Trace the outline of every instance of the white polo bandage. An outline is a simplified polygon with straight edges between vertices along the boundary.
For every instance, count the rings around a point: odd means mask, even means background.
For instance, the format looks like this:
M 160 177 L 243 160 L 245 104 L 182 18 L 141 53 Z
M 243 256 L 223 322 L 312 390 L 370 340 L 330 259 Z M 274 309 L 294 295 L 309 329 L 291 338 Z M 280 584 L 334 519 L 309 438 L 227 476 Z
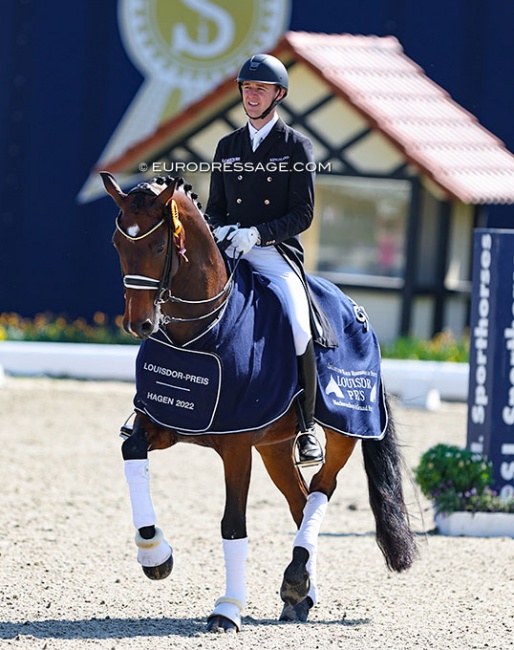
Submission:
M 223 539 L 223 548 L 225 564 L 226 580 L 226 588 L 225 595 L 217 599 L 214 609 L 209 618 L 219 615 L 229 619 L 235 624 L 238 630 L 241 628 L 241 614 L 246 604 L 246 581 L 245 577 L 246 565 L 246 561 L 248 553 L 248 538 L 232 540 Z
M 233 599 L 241 604 L 241 609 L 244 609 L 246 602 L 246 563 L 248 552 L 248 538 L 241 538 L 243 539 L 229 540 L 223 539 L 223 548 L 225 564 L 226 584 L 225 598 Z
M 307 569 L 310 579 L 310 589 L 308 595 L 312 600 L 315 605 L 317 602 L 317 561 L 318 539 L 322 522 L 326 512 L 328 504 L 328 499 L 326 495 L 320 492 L 314 492 L 309 495 L 303 512 L 304 514 L 302 523 L 294 541 L 294 547 L 298 546 L 306 549 L 309 553 L 309 559 L 307 563 Z
M 156 518 L 152 503 L 150 490 L 149 464 L 148 459 L 136 460 L 124 460 L 124 466 L 125 476 L 128 484 L 132 508 L 133 520 L 134 526 L 138 529 L 156 524 Z

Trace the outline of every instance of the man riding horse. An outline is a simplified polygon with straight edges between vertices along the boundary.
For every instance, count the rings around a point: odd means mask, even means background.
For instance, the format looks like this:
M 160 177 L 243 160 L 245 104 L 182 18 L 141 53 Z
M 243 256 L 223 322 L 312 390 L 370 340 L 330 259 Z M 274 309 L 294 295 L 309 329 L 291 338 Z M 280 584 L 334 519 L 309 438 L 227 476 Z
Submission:
M 209 631 L 239 631 L 246 600 L 245 568 L 248 548 L 246 513 L 254 448 L 259 453 L 272 480 L 285 497 L 298 531 L 293 543 L 292 561 L 285 570 L 280 592 L 284 606 L 279 620 L 306 621 L 311 608 L 317 603 L 316 566 L 318 536 L 327 504 L 337 485 L 337 478 L 361 437 L 370 503 L 376 522 L 376 539 L 389 568 L 399 572 L 410 567 L 416 555 L 416 542 L 410 527 L 402 488 L 400 455 L 380 373 L 380 352 L 377 338 L 362 308 L 326 279 L 303 276 L 303 251 L 298 236 L 312 221 L 313 187 L 311 143 L 276 117 L 275 107 L 287 92 L 287 74 L 280 61 L 258 54 L 245 63 L 238 78 L 249 124 L 220 141 L 215 159 L 220 168 L 213 169 L 208 224 L 189 185 L 179 178 L 155 179 L 124 192 L 110 173 L 101 171 L 104 186 L 119 208 L 113 242 L 119 255 L 125 291 L 124 328 L 141 341 L 136 367 L 135 417 L 122 446 L 125 474 L 129 488 L 139 561 L 149 579 L 164 579 L 172 570 L 174 553 L 158 526 L 150 492 L 148 452 L 186 442 L 214 449 L 224 462 L 225 503 L 221 525 L 225 571 L 225 592 L 217 599 L 208 620 Z M 325 431 L 327 460 L 307 485 L 291 456 L 295 434 L 300 442 L 299 460 L 310 464 L 324 460 L 313 428 L 317 364 L 321 389 L 316 405 L 316 420 Z M 297 414 L 292 406 L 298 391 L 296 356 L 305 396 Z M 228 254 L 245 257 L 251 264 L 228 264 L 221 251 L 228 243 Z M 231 162 L 243 163 L 242 171 L 229 171 Z M 350 380 L 361 387 L 359 391 L 345 388 Z M 254 132 L 265 140 L 249 145 Z M 208 386 L 208 395 L 197 390 Z M 285 319 L 284 302 L 290 317 Z
M 275 109 L 288 93 L 288 76 L 285 66 L 272 55 L 256 54 L 242 65 L 237 79 L 244 109 L 248 117 L 248 124 L 221 139 L 215 153 L 206 215 L 217 241 L 228 243 L 227 255 L 243 257 L 275 286 L 283 298 L 292 327 L 299 372 L 299 378 L 303 393 L 300 399 L 297 436 L 298 464 L 305 466 L 323 462 L 323 451 L 315 435 L 314 416 L 317 383 L 315 354 L 311 326 L 311 308 L 303 271 L 304 253 L 299 236 L 312 223 L 314 198 L 313 147 L 309 139 L 284 123 Z

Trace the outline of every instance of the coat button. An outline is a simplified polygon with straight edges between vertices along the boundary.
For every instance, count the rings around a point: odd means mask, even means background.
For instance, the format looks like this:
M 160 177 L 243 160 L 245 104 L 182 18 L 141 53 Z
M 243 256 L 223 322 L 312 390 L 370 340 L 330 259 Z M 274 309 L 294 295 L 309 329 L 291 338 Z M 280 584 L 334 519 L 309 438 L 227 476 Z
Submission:
M 243 176 L 242 175 L 238 175 L 238 180 L 242 180 L 243 178 Z
M 242 199 L 241 198 L 237 198 L 236 202 L 239 204 L 243 203 L 242 202 Z
M 270 204 L 270 200 L 269 199 L 265 199 L 264 202 L 265 205 L 269 205 Z
M 273 182 L 271 181 L 273 180 L 271 176 L 269 176 L 268 178 L 267 176 L 267 181 L 269 182 Z

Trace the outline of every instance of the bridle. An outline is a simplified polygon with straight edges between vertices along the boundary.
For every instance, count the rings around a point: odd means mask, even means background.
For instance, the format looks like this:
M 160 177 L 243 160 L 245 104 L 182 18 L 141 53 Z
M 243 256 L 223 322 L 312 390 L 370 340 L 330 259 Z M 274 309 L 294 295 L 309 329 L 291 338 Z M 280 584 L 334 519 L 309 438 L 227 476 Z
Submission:
M 168 224 L 169 230 L 165 261 L 162 277 L 157 279 L 141 275 L 134 275 L 128 274 L 123 277 L 123 281 L 125 288 L 140 290 L 157 290 L 157 296 L 155 300 L 155 304 L 163 304 L 167 300 L 163 297 L 171 292 L 171 272 L 173 245 L 176 244 L 180 256 L 187 261 L 183 244 L 183 228 L 178 215 L 178 209 L 173 199 L 166 204 L 170 206 L 169 216 L 166 214 L 158 223 L 145 233 L 134 237 L 121 228 L 119 221 L 122 213 L 117 216 L 115 224 L 118 231 L 126 238 L 131 241 L 139 241 L 147 237 L 153 233 L 164 224 Z M 153 195 L 153 192 L 145 190 L 140 190 Z
M 224 300 L 217 306 L 207 313 L 199 316 L 188 318 L 173 317 L 163 314 L 159 315 L 162 324 L 194 322 L 208 318 L 214 315 L 225 307 L 232 293 L 234 285 L 234 276 L 237 264 L 233 268 L 225 285 L 218 294 L 210 298 L 199 300 L 188 300 L 173 295 L 171 288 L 172 276 L 171 272 L 173 251 L 174 247 L 179 257 L 179 266 L 182 260 L 188 262 L 184 242 L 184 229 L 179 217 L 178 206 L 172 198 L 165 207 L 169 206 L 169 212 L 154 226 L 149 230 L 141 235 L 133 236 L 126 232 L 121 226 L 119 222 L 122 212 L 118 214 L 115 223 L 117 231 L 130 241 L 139 241 L 149 236 L 164 224 L 168 224 L 169 229 L 165 262 L 161 278 L 157 279 L 142 275 L 128 274 L 123 276 L 123 283 L 125 288 L 137 290 L 156 290 L 157 294 L 153 304 L 158 308 L 168 302 L 172 303 L 190 305 L 207 305 L 216 301 L 225 296 Z M 154 192 L 149 188 L 139 186 L 136 190 L 155 196 Z

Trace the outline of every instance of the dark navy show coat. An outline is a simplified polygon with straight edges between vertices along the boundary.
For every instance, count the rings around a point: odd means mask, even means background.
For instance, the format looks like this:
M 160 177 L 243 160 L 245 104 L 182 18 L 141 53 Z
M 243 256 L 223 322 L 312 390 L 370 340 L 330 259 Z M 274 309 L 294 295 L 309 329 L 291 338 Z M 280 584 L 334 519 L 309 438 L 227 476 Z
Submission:
M 238 224 L 242 227 L 255 226 L 260 231 L 260 246 L 276 245 L 280 252 L 293 261 L 303 263 L 303 251 L 298 235 L 310 226 L 313 216 L 314 194 L 314 160 L 312 142 L 279 119 L 254 153 L 247 125 L 222 138 L 219 143 L 214 157 L 206 215 L 212 228 L 228 224 Z
M 337 339 L 331 325 L 307 286 L 303 265 L 304 251 L 298 235 L 310 226 L 313 217 L 315 165 L 312 144 L 310 140 L 278 119 L 270 132 L 253 153 L 248 126 L 244 126 L 221 139 L 216 149 L 211 176 L 209 197 L 206 209 L 206 217 L 212 229 L 222 225 L 238 224 L 242 227 L 256 227 L 260 235 L 260 246 L 275 246 L 281 254 L 293 264 L 304 283 L 311 307 L 311 324 L 315 341 L 327 347 L 337 347 Z

